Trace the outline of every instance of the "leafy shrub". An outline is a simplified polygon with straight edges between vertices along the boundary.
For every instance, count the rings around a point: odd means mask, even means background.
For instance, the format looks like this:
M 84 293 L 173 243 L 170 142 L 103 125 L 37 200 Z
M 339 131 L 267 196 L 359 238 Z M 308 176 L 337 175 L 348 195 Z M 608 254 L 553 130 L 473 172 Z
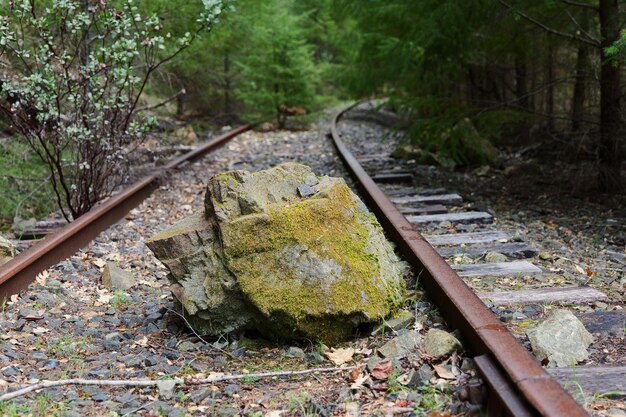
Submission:
M 52 187 L 57 203 L 68 220 L 79 217 L 104 198 L 125 180 L 127 173 L 126 156 L 137 144 L 154 120 L 136 114 L 137 104 L 150 76 L 160 67 L 186 49 L 200 32 L 210 28 L 221 14 L 222 0 L 203 0 L 203 12 L 197 19 L 193 33 L 188 32 L 178 38 L 165 33 L 158 15 L 142 16 L 132 0 L 114 2 L 85 2 L 81 0 L 52 0 L 45 2 L 30 0 L 16 0 L 5 6 L 0 21 L 0 62 L 6 64 L 0 76 L 0 110 L 11 120 L 13 127 L 22 134 L 26 142 L 48 168 Z M 169 45 L 176 45 L 164 56 L 159 53 Z

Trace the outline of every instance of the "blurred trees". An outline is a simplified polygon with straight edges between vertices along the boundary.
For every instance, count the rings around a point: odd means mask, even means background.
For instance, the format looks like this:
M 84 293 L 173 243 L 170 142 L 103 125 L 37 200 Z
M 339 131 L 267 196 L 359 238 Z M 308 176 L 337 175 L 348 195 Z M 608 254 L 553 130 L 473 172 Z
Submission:
M 618 0 L 510 0 L 462 2 L 452 1 L 371 0 L 367 2 L 342 0 L 343 11 L 357 20 L 361 38 L 358 56 L 353 66 L 350 87 L 355 94 L 389 94 L 397 105 L 413 120 L 412 139 L 421 147 L 439 152 L 458 163 L 476 163 L 482 161 L 469 159 L 481 142 L 462 141 L 464 137 L 473 136 L 465 132 L 455 135 L 455 130 L 468 128 L 467 119 L 482 137 L 490 138 L 516 137 L 518 142 L 528 140 L 531 134 L 556 137 L 570 143 L 575 139 L 590 142 L 588 157 L 597 158 L 598 186 L 603 192 L 623 190 L 620 170 L 624 140 L 621 100 L 623 85 L 620 79 L 625 41 L 620 32 L 626 22 L 625 9 Z

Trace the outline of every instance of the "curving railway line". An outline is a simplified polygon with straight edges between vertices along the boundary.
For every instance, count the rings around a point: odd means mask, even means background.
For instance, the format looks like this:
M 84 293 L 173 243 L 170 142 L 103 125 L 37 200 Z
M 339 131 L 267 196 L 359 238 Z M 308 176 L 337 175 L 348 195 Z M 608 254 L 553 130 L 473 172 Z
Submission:
M 342 139 L 338 122 L 350 108 L 336 114 L 331 123 L 330 136 L 341 158 L 371 210 L 375 213 L 390 239 L 395 242 L 404 258 L 418 271 L 420 284 L 453 329 L 459 329 L 489 390 L 487 410 L 489 416 L 540 416 L 549 417 L 566 416 L 570 417 L 587 416 L 585 411 L 538 362 L 476 293 L 468 286 L 460 275 L 470 276 L 473 271 L 461 270 L 448 264 L 441 255 L 442 249 L 438 247 L 459 238 L 468 243 L 494 242 L 505 235 L 497 231 L 468 233 L 463 236 L 445 235 L 433 235 L 425 237 L 416 230 L 421 225 L 440 221 L 489 222 L 490 213 L 459 212 L 446 214 L 446 204 L 457 204 L 460 197 L 441 190 L 419 195 L 405 194 L 387 196 L 378 184 L 410 180 L 410 173 L 386 172 L 369 175 L 359 159 L 353 155 Z M 107 200 L 86 215 L 57 231 L 0 268 L 0 298 L 4 299 L 25 289 L 38 273 L 70 256 L 148 197 L 166 174 L 218 148 L 251 127 L 247 125 L 234 130 L 171 162 L 160 171 L 143 179 Z M 525 245 L 510 246 L 511 253 L 524 253 Z M 520 261 L 515 265 L 528 268 L 528 262 Z

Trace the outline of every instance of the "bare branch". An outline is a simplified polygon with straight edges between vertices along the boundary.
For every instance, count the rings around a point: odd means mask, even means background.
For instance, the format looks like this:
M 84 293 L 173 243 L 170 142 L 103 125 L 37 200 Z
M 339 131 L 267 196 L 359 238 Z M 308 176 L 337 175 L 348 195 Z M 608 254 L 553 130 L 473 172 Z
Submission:
M 595 5 L 569 0 L 560 0 L 561 2 L 569 5 L 583 8 L 591 10 L 597 12 L 599 11 L 598 7 L 594 6 Z
M 538 20 L 518 10 L 514 10 L 513 6 L 503 0 L 498 0 L 501 4 L 531 23 L 539 27 L 545 31 L 554 35 L 566 38 L 572 40 L 580 42 L 599 48 L 601 42 L 592 40 L 575 35 L 567 33 L 562 32 L 547 26 Z
M 156 387 L 164 380 L 152 380 L 148 379 L 140 380 L 100 380 L 78 379 L 65 379 L 67 380 L 45 381 L 23 387 L 17 390 L 0 395 L 0 401 L 7 401 L 27 394 L 31 392 L 49 388 L 72 385 L 93 386 Z M 252 374 L 241 374 L 212 376 L 202 379 L 185 379 L 177 378 L 173 380 L 177 385 L 200 385 L 219 382 L 246 379 L 256 379 L 282 376 L 287 377 L 326 372 L 332 372 L 349 371 L 357 367 L 355 366 L 347 367 L 317 368 L 303 370 L 267 372 Z

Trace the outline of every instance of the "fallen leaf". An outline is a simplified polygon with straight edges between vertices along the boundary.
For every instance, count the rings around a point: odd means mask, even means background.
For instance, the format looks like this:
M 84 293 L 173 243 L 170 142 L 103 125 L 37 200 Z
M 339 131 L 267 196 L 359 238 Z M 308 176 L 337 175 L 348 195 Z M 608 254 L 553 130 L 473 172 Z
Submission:
M 364 382 L 368 380 L 369 379 L 369 375 L 366 374 L 359 377 L 351 384 L 350 389 L 354 390 L 358 390 L 359 389 L 363 386 Z
M 438 376 L 444 379 L 455 379 L 455 375 L 453 374 L 451 370 L 449 370 L 443 366 L 441 365 L 433 365 L 433 369 L 434 369 Z
M 359 377 L 364 367 L 364 365 L 359 365 L 350 372 L 349 377 L 349 381 L 351 382 L 355 382 Z
M 379 380 L 383 380 L 387 379 L 392 372 L 393 368 L 391 360 L 382 361 L 375 366 L 371 373 L 372 377 Z
M 585 270 L 581 267 L 578 265 L 574 265 L 574 269 L 579 273 L 581 274 L 585 274 Z
M 326 357 L 338 366 L 340 366 L 352 360 L 355 350 L 352 348 L 341 348 L 337 349 L 333 349 L 330 351 L 325 352 Z
M 106 261 L 103 260 L 99 258 L 95 258 L 97 259 L 93 259 L 92 262 L 93 264 L 100 268 L 102 268 L 106 265 Z
M 33 334 L 38 335 L 44 334 L 50 331 L 49 330 L 49 329 L 42 327 L 36 327 L 36 328 L 32 330 Z

